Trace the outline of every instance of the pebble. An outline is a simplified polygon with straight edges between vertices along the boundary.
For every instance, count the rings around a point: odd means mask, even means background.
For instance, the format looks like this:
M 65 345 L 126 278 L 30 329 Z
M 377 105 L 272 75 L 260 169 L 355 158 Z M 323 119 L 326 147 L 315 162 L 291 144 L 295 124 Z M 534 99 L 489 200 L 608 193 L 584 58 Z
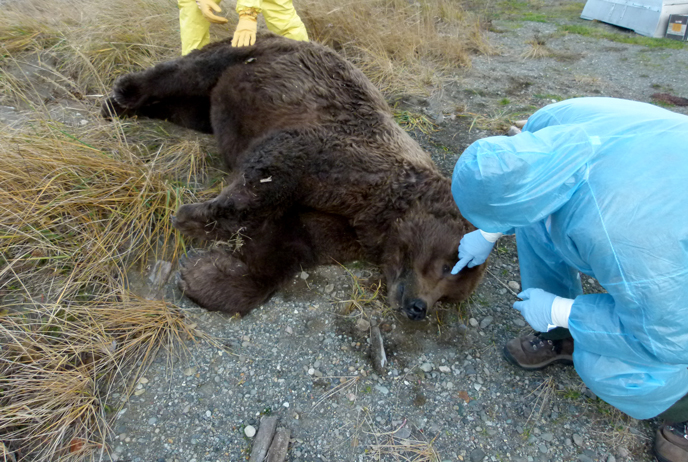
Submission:
M 448 373 L 452 371 L 451 370 L 448 366 L 440 366 L 439 368 L 440 372 Z
M 478 321 L 474 318 L 470 318 L 469 320 L 469 324 L 473 327 L 477 327 L 479 325 Z
M 577 459 L 581 462 L 594 462 L 594 460 L 588 456 L 584 454 L 580 454 Z
M 616 462 L 616 460 L 615 456 L 610 454 L 607 459 L 607 462 Z
M 190 367 L 186 369 L 185 369 L 183 373 L 187 376 L 191 376 L 195 374 L 197 370 L 197 368 L 195 367 Z
M 327 285 L 326 285 L 324 290 L 325 292 L 325 293 L 329 294 L 333 292 L 335 287 L 334 284 L 329 284 Z
M 145 389 L 141 388 L 143 389 L 139 389 L 134 392 L 135 397 L 136 396 L 139 396 L 145 392 Z
M 518 282 L 514 281 L 509 281 L 508 284 L 509 288 L 510 288 L 515 291 L 519 291 L 520 289 L 520 285 Z
M 410 428 L 407 426 L 405 426 L 396 431 L 394 435 L 397 439 L 398 438 L 406 439 L 410 437 L 412 432 Z
M 256 433 L 256 428 L 251 425 L 247 425 L 244 429 L 244 431 L 245 435 L 249 438 L 253 438 L 254 437 Z
M 482 462 L 485 457 L 485 453 L 482 449 L 478 448 L 477 448 L 470 452 L 470 461 L 473 462 Z
M 541 434 L 542 439 L 543 439 L 548 442 L 552 442 L 554 438 L 554 436 L 552 433 L 548 432 Z
M 303 271 L 300 273 L 300 277 L 302 280 L 306 280 L 310 276 L 308 272 Z
M 148 425 L 155 425 L 157 422 L 157 418 L 153 417 L 152 416 L 149 420 L 148 418 Z
M 389 390 L 388 388 L 381 385 L 376 385 L 375 388 L 376 389 L 382 393 L 384 395 L 385 395 L 389 394 Z
M 429 372 L 432 371 L 433 367 L 430 363 L 425 363 L 420 366 L 420 369 L 425 372 Z
M 486 316 L 480 323 L 481 330 L 482 329 L 484 329 L 489 326 L 492 322 L 493 321 L 493 317 L 491 316 Z
M 526 324 L 525 320 L 520 318 L 517 318 L 513 321 L 516 326 L 520 327 L 524 327 Z
M 573 442 L 578 446 L 582 446 L 583 444 L 583 438 L 579 435 L 577 434 L 573 434 Z
M 548 449 L 546 445 L 542 444 L 541 443 L 538 447 L 538 449 L 541 453 L 546 454 L 548 451 Z
M 361 318 L 360 317 L 356 323 L 356 328 L 360 331 L 368 331 L 370 328 L 370 322 L 365 319 Z

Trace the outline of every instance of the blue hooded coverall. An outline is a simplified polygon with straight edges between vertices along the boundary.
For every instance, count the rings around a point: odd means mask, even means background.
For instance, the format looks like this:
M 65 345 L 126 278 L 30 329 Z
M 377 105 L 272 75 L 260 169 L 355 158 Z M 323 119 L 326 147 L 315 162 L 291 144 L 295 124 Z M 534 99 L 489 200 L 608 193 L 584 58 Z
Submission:
M 511 137 L 490 137 L 473 143 L 462 155 L 453 171 L 452 192 L 460 211 L 473 225 L 487 232 L 516 233 L 523 288 L 540 288 L 556 295 L 574 299 L 568 325 L 574 340 L 574 366 L 582 379 L 599 397 L 636 419 L 656 417 L 688 393 L 688 117 L 648 104 L 612 98 L 577 98 L 547 106 L 530 117 L 521 134 Z M 608 293 L 583 295 L 579 271 L 597 279 Z

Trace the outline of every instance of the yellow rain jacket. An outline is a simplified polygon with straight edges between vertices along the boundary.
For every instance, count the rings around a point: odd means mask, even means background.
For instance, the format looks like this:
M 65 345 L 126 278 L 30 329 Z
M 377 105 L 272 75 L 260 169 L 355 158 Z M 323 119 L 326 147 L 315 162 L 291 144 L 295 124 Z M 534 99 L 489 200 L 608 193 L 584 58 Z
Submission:
M 269 30 L 275 33 L 295 40 L 308 41 L 308 35 L 304 25 L 294 8 L 291 0 L 237 0 L 236 12 L 240 14 L 248 12 L 262 13 Z M 182 55 L 186 55 L 194 49 L 198 49 L 208 44 L 210 40 L 209 33 L 210 22 L 205 18 L 196 4 L 195 0 L 177 0 L 180 11 L 180 29 L 182 45 Z M 221 0 L 212 0 L 219 4 Z

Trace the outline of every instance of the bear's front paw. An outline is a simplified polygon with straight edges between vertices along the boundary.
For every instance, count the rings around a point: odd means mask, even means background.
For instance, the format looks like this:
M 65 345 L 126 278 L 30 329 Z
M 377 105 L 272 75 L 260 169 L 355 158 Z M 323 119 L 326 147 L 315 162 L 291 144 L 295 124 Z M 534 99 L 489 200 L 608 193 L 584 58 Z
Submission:
M 137 81 L 136 75 L 129 74 L 119 78 L 115 83 L 112 97 L 118 105 L 125 109 L 136 109 L 142 106 L 147 98 L 147 96 Z

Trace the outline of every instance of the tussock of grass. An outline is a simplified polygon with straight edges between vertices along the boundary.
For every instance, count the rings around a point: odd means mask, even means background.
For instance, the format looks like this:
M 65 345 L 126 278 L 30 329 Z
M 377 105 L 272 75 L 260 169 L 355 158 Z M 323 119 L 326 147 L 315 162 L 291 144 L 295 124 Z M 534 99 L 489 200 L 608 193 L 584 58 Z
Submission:
M 117 76 L 147 67 L 176 55 L 179 49 L 177 3 L 171 0 L 123 0 L 80 2 L 73 0 L 63 0 L 58 5 L 49 0 L 31 0 L 4 4 L 3 13 L 0 17 L 0 55 L 6 55 L 0 62 L 15 59 L 23 62 L 26 52 L 39 52 L 42 57 L 41 67 L 52 69 L 56 72 L 69 78 L 74 84 L 73 91 L 88 92 L 99 91 L 110 84 Z
M 0 434 L 8 449 L 19 454 L 21 460 L 81 460 L 90 453 L 106 451 L 102 444 L 108 432 L 109 422 L 113 416 L 110 406 L 118 406 L 110 396 L 115 392 L 128 396 L 150 362 L 162 346 L 174 347 L 185 337 L 194 335 L 185 325 L 182 313 L 164 302 L 132 299 L 124 302 L 95 302 L 80 304 L 33 304 L 22 308 L 21 312 L 0 317 L 0 420 Z
M 123 262 L 133 264 L 145 258 L 148 252 L 159 246 L 172 248 L 172 258 L 182 244 L 174 237 L 170 217 L 181 203 L 193 198 L 191 190 L 171 180 L 172 173 L 183 163 L 187 172 L 193 171 L 191 156 L 197 155 L 192 151 L 183 157 L 179 149 L 161 150 L 154 159 L 139 157 L 135 150 L 106 136 L 113 133 L 91 133 L 93 140 L 78 138 L 55 125 L 48 124 L 43 127 L 44 132 L 35 134 L 0 133 L 0 228 L 0 252 L 5 264 L 0 273 L 0 288 L 31 284 L 31 279 L 52 277 L 53 288 L 43 288 L 45 295 L 61 293 L 72 297 L 87 288 L 98 291 L 97 287 L 110 287 L 119 284 Z
M 307 27 L 312 39 L 333 47 L 358 65 L 378 87 L 388 94 L 399 93 L 423 93 L 432 74 L 450 67 L 469 66 L 471 52 L 490 53 L 491 49 L 484 39 L 478 17 L 465 10 L 463 1 L 439 0 L 422 0 L 416 3 L 403 0 L 350 0 L 343 2 L 335 0 L 311 0 L 299 3 L 299 12 Z

